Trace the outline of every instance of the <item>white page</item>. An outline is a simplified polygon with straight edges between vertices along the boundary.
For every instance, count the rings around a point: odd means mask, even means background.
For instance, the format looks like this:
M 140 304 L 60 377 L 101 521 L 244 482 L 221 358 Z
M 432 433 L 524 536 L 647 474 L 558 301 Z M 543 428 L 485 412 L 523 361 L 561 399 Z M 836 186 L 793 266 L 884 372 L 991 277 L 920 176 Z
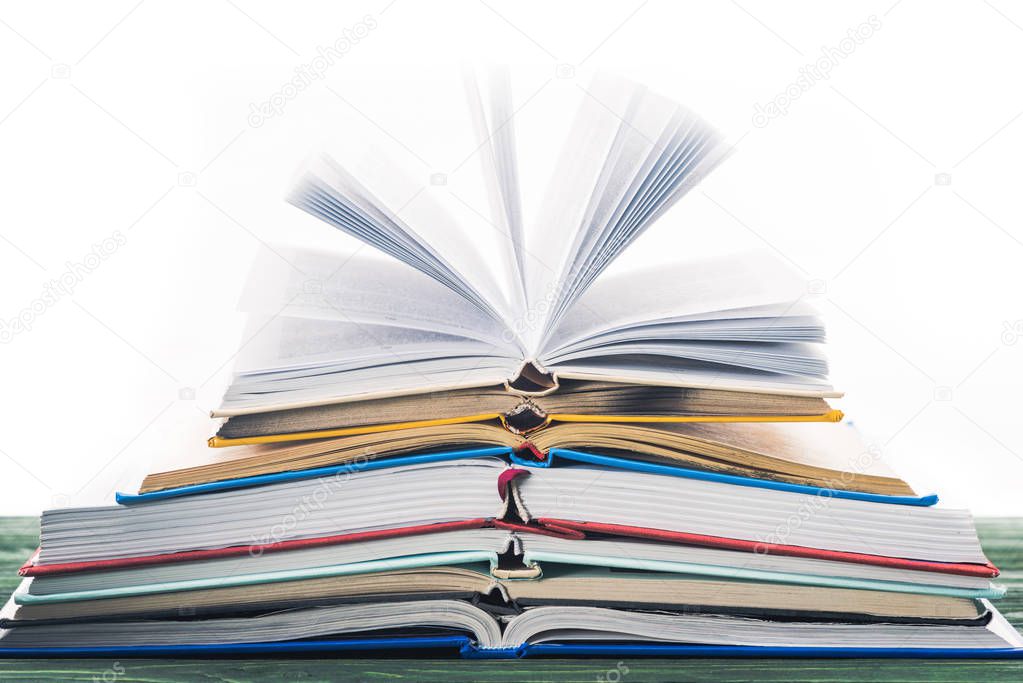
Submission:
M 485 342 L 446 334 L 391 325 L 378 325 L 340 321 L 277 316 L 267 319 L 252 317 L 249 323 L 250 340 L 239 353 L 236 370 L 239 375 L 271 371 L 279 374 L 285 369 L 317 368 L 329 365 L 340 368 L 358 368 L 373 365 L 398 364 L 412 361 L 443 357 L 493 356 L 518 361 L 516 357 L 501 353 L 501 349 Z
M 811 316 L 785 316 L 779 317 L 735 318 L 660 322 L 626 327 L 600 334 L 560 348 L 543 358 L 551 357 L 555 354 L 599 348 L 606 345 L 629 341 L 678 340 L 689 341 L 797 342 L 814 342 L 819 343 L 824 341 L 824 331 L 819 319 Z
M 806 312 L 805 304 L 798 303 L 807 293 L 806 284 L 775 258 L 761 251 L 753 251 L 707 260 L 696 260 L 629 271 L 600 279 L 568 310 L 544 352 L 609 331 L 663 320 L 762 305 L 790 305 L 794 313 Z
M 506 258 L 508 271 L 512 274 L 513 282 L 509 283 L 511 312 L 517 314 L 526 309 L 528 297 L 524 259 L 525 244 L 519 183 L 514 114 L 509 71 L 507 67 L 488 69 L 482 78 L 473 69 L 465 68 L 465 77 L 468 103 L 479 142 L 478 154 L 481 173 L 488 187 L 488 196 L 492 221 L 507 242 L 500 243 L 498 251 Z
M 554 279 L 539 277 L 546 309 L 542 318 L 543 333 L 530 338 L 530 350 L 538 355 L 562 315 L 621 251 L 629 245 L 657 216 L 692 187 L 694 180 L 725 155 L 720 136 L 684 108 L 637 85 L 608 77 L 599 77 L 588 88 L 574 138 L 569 141 L 563 166 L 558 170 L 570 180 L 554 177 L 548 214 L 557 218 L 538 217 L 539 224 L 551 226 L 540 235 L 553 234 L 557 243 L 567 230 L 572 235 Z M 600 150 L 603 158 L 579 154 L 572 145 L 590 144 L 593 150 Z
M 695 185 L 715 166 L 726 157 L 730 149 L 721 143 L 720 135 L 694 114 L 680 105 L 676 105 L 676 127 L 668 132 L 667 141 L 658 143 L 653 166 L 644 176 L 635 197 L 629 206 L 627 216 L 621 219 L 617 237 L 605 245 L 600 268 L 604 267 L 642 231 L 645 227 Z
M 620 356 L 632 357 L 655 356 L 723 365 L 785 375 L 802 375 L 824 378 L 827 373 L 827 364 L 819 345 L 778 342 L 773 343 L 694 341 L 674 340 L 629 341 L 558 355 L 550 359 L 548 367 L 556 367 L 560 364 L 576 361 L 585 362 L 597 358 L 610 362 L 612 358 Z
M 241 310 L 249 313 L 392 325 L 470 337 L 514 350 L 504 327 L 464 298 L 430 277 L 395 260 L 366 249 L 350 252 L 335 252 L 264 247 L 257 256 L 239 306 Z
M 626 86 L 630 89 L 629 100 L 624 110 L 618 114 L 621 118 L 614 146 L 615 153 L 608 156 L 602 174 L 602 178 L 591 198 L 592 209 L 584 225 L 577 234 L 571 255 L 572 261 L 567 266 L 563 276 L 567 284 L 564 297 L 556 310 L 556 314 L 575 297 L 581 283 L 591 280 L 600 273 L 593 259 L 601 246 L 613 238 L 620 219 L 634 196 L 671 140 L 672 129 L 676 126 L 677 106 L 662 98 L 652 96 L 643 88 L 634 84 L 623 85 L 606 79 L 599 79 L 592 85 L 592 94 L 599 100 L 608 99 L 608 93 Z
M 422 186 L 404 177 L 380 158 L 368 158 L 349 163 L 355 170 L 349 170 L 325 155 L 309 161 L 289 201 L 363 240 L 388 252 L 412 266 L 426 272 L 486 310 L 494 310 L 490 300 L 476 288 L 490 278 L 474 279 L 459 268 L 479 269 L 480 258 L 473 250 L 470 241 L 460 234 L 452 219 L 424 191 Z M 420 234 L 416 225 L 430 225 L 437 234 L 430 238 Z M 452 264 L 444 254 L 455 256 L 456 265 Z M 446 232 L 437 231 L 442 225 Z
M 563 274 L 577 231 L 586 224 L 590 199 L 602 177 L 602 172 L 614 145 L 621 121 L 611 112 L 625 107 L 632 93 L 628 88 L 601 93 L 601 102 L 582 91 L 578 95 L 579 110 L 573 121 L 538 212 L 527 232 L 526 271 L 531 288 L 529 300 L 540 320 L 529 325 L 530 336 L 526 338 L 527 348 L 533 348 L 539 340 L 546 316 L 560 297 L 560 292 L 566 285 Z
M 219 408 L 212 413 L 216 418 L 236 415 L 330 404 L 477 387 L 495 387 L 514 378 L 522 362 L 492 357 L 463 357 L 459 358 L 443 358 L 313 375 L 300 388 L 278 391 L 264 390 L 248 393 L 243 385 L 229 387 Z
M 549 365 L 547 369 L 562 379 L 573 379 L 698 388 L 803 396 L 817 396 L 825 398 L 836 398 L 842 395 L 822 378 L 796 375 L 781 375 L 756 371 L 751 369 L 708 364 L 666 357 L 653 357 L 638 359 L 634 357 L 602 358 L 598 357 Z

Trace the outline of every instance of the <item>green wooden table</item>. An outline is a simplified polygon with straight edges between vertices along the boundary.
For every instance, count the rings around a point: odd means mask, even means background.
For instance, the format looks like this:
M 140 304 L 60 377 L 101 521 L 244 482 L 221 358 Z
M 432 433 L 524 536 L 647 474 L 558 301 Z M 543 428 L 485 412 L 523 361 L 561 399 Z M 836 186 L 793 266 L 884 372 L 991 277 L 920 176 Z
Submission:
M 444 659 L 326 658 L 179 660 L 137 659 L 99 660 L 0 660 L 0 681 L 98 681 L 109 683 L 180 681 L 233 682 L 256 680 L 295 681 L 440 681 L 451 683 L 466 681 L 575 681 L 621 683 L 645 681 L 714 681 L 718 683 L 748 680 L 779 681 L 952 681 L 1023 681 L 1023 661 L 883 660 L 787 660 L 651 659 L 603 660 L 587 659 L 495 661 L 471 661 Z M 1008 595 L 999 602 L 999 608 L 1017 628 L 1023 627 L 1023 518 L 978 520 L 980 535 L 989 558 L 1002 569 L 1001 581 L 1010 587 Z M 4 601 L 18 583 L 16 571 L 37 545 L 38 529 L 36 518 L 0 518 L 0 592 Z

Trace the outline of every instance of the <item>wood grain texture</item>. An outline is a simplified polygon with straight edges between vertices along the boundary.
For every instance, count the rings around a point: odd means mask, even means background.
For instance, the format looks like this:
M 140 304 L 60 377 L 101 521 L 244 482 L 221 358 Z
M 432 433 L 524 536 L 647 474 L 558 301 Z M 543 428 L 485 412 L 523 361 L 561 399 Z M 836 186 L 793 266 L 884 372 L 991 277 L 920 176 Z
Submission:
M 609 683 L 636 683 L 642 681 L 712 681 L 719 683 L 748 680 L 805 682 L 818 681 L 1023 681 L 1023 662 L 931 660 L 748 660 L 709 659 L 556 659 L 505 661 L 471 661 L 447 659 L 351 658 L 288 659 L 142 660 L 0 660 L 0 681 L 101 681 L 107 683 L 194 681 L 213 683 L 236 683 L 242 681 L 441 681 L 451 683 L 474 681 L 527 682 L 532 681 L 577 681 Z M 1003 570 L 1000 581 L 1009 587 L 1008 595 L 999 602 L 999 608 L 1017 628 L 1023 627 L 1023 518 L 977 520 L 979 532 L 989 558 Z M 0 518 L 0 592 L 4 601 L 19 581 L 15 572 L 36 546 L 38 530 L 36 518 Z

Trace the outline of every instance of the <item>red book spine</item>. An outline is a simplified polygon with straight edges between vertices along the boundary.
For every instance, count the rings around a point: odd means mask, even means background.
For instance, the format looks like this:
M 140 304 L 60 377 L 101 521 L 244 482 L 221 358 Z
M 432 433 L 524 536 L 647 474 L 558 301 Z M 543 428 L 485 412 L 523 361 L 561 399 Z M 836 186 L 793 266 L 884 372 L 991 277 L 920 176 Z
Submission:
M 581 532 L 623 536 L 672 543 L 693 545 L 766 554 L 772 554 L 875 565 L 895 568 L 926 571 L 992 578 L 998 576 L 999 571 L 993 564 L 953 563 L 918 560 L 778 544 L 761 543 L 753 541 L 623 525 L 573 521 L 547 518 L 537 518 L 536 522 L 542 526 L 549 526 L 560 530 L 573 529 Z
M 489 519 L 480 518 L 469 520 L 449 522 L 304 539 L 297 539 L 266 544 L 188 551 L 177 553 L 77 562 L 38 565 L 33 563 L 39 551 L 18 571 L 21 576 L 35 576 L 115 569 L 249 555 L 258 556 L 268 552 L 275 552 L 355 542 L 456 530 L 482 528 L 491 524 Z

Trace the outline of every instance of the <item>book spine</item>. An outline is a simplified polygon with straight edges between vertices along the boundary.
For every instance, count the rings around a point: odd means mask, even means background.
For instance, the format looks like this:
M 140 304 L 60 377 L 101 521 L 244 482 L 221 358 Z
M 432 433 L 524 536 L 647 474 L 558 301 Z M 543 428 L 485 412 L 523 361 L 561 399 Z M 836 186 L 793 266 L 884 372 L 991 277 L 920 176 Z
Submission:
M 592 522 L 585 522 L 548 518 L 535 518 L 535 522 L 541 526 L 611 535 L 674 543 L 752 552 L 758 554 L 772 554 L 883 566 L 897 568 L 990 578 L 998 577 L 999 571 L 993 564 L 953 563 L 910 559 L 778 544 L 764 543 L 753 541 L 658 529 Z

